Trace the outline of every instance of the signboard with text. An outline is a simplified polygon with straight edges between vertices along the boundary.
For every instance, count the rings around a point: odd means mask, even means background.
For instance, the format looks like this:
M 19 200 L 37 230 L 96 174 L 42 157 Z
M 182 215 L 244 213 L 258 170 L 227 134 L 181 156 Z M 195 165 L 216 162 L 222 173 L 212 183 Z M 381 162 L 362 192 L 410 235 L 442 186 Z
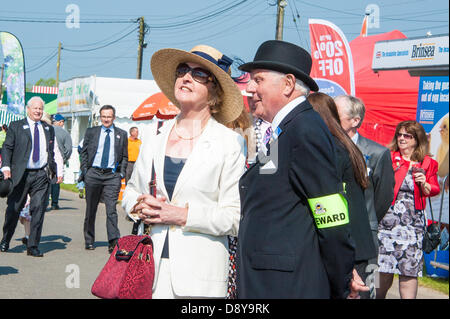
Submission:
M 448 212 L 449 207 L 448 194 L 448 187 L 446 190 L 443 183 L 445 178 L 449 173 L 449 159 L 448 155 L 449 145 L 449 76 L 429 76 L 429 77 L 420 77 L 419 88 L 416 121 L 422 125 L 429 136 L 430 142 L 430 152 L 432 156 L 438 163 L 438 178 L 441 188 L 444 192 L 442 221 L 449 223 Z M 439 195 L 432 198 L 433 215 L 436 221 L 439 217 L 439 211 L 441 204 L 442 190 Z M 429 213 L 427 217 L 432 217 Z
M 90 111 L 92 106 L 92 99 L 94 90 L 95 82 L 95 76 L 90 76 L 88 77 L 81 77 L 62 82 L 61 81 L 59 85 L 58 96 L 58 113 L 73 113 L 77 112 Z
M 448 70 L 449 52 L 449 38 L 446 34 L 445 36 L 429 37 L 425 38 L 382 41 L 376 43 L 374 48 L 372 62 L 372 69 L 375 71 L 381 70 L 404 69 L 446 66 Z

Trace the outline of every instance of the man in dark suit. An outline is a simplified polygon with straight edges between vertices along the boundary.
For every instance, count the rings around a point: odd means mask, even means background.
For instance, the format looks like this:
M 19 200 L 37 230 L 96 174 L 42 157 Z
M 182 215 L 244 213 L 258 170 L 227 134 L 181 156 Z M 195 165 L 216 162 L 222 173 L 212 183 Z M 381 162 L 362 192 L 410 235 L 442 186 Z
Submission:
M 95 239 L 95 222 L 97 210 L 101 195 L 103 194 L 107 218 L 106 226 L 109 245 L 108 249 L 111 254 L 120 236 L 116 206 L 117 201 L 121 186 L 121 179 L 125 177 L 128 155 L 128 151 L 127 132 L 113 125 L 115 118 L 115 109 L 109 105 L 103 105 L 100 110 L 100 118 L 102 125 L 86 129 L 83 145 L 81 152 L 81 164 L 80 162 L 81 175 L 78 182 L 84 180 L 86 193 L 86 213 L 84 223 L 85 249 L 90 250 L 95 249 L 94 245 Z
M 246 89 L 255 104 L 254 115 L 272 123 L 265 135 L 269 141 L 267 154 L 259 153 L 256 162 L 244 174 L 239 182 L 241 201 L 241 217 L 237 258 L 237 298 L 344 298 L 348 297 L 354 263 L 354 244 L 350 236 L 348 213 L 341 180 L 338 176 L 334 141 L 325 124 L 306 99 L 310 90 L 317 91 L 319 87 L 309 75 L 312 62 L 309 53 L 296 45 L 282 41 L 271 40 L 263 43 L 258 49 L 253 62 L 244 64 L 239 68 L 250 73 L 251 79 Z
M 29 208 L 31 217 L 30 234 L 27 243 L 27 255 L 38 257 L 44 256 L 38 249 L 40 241 L 47 202 L 50 178 L 56 174 L 56 164 L 54 160 L 54 142 L 55 136 L 53 127 L 41 121 L 43 115 L 44 101 L 38 97 L 32 97 L 27 103 L 27 118 L 10 123 L 2 150 L 2 170 L 5 179 L 11 178 L 14 189 L 8 197 L 2 239 L 0 243 L 0 251 L 4 252 L 8 250 L 10 241 L 14 233 L 19 217 L 20 212 L 26 203 L 27 195 L 31 195 Z
M 335 98 L 342 126 L 349 136 L 362 152 L 365 157 L 369 182 L 369 186 L 365 189 L 364 193 L 373 240 L 378 253 L 378 224 L 384 216 L 393 200 L 395 180 L 390 153 L 389 149 L 359 134 L 358 130 L 364 120 L 365 112 L 365 107 L 363 102 L 358 98 L 348 95 L 342 95 Z M 360 292 L 361 298 L 375 298 L 375 293 L 374 272 L 377 267 L 377 258 L 369 260 L 367 264 L 356 265 L 357 270 L 362 279 L 371 290 L 367 293 Z

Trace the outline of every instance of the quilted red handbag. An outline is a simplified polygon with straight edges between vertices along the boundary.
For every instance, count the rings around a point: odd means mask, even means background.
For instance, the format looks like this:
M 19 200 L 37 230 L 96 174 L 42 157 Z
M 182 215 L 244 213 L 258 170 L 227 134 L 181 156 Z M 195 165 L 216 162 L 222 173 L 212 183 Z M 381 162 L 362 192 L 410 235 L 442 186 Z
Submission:
M 146 235 L 130 235 L 120 238 L 110 257 L 92 286 L 91 293 L 99 298 L 110 299 L 152 299 L 152 288 L 155 274 L 153 254 L 153 247 L 151 238 Z

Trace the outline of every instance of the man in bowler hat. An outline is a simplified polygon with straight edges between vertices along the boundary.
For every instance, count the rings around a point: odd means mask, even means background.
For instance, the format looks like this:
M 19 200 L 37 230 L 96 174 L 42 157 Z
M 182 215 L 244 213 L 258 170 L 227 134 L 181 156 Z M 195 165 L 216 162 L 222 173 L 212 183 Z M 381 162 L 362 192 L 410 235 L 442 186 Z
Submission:
M 263 43 L 258 49 L 253 62 L 244 64 L 239 68 L 250 73 L 251 79 L 246 89 L 255 105 L 255 115 L 271 123 L 267 133 L 267 154 L 259 153 L 256 162 L 240 178 L 241 214 L 237 262 L 237 298 L 348 298 L 354 263 L 354 244 L 349 234 L 349 221 L 346 201 L 342 194 L 343 186 L 337 171 L 333 139 L 325 124 L 306 99 L 310 91 L 318 91 L 318 86 L 309 75 L 312 63 L 309 53 L 296 45 L 284 41 L 272 40 Z
M 8 195 L 7 206 L 3 228 L 3 236 L 0 243 L 0 252 L 7 252 L 19 218 L 19 215 L 25 204 L 28 195 L 30 195 L 30 212 L 32 216 L 29 239 L 27 243 L 27 256 L 42 257 L 43 255 L 38 248 L 41 236 L 45 211 L 47 204 L 50 179 L 56 174 L 56 164 L 54 160 L 54 144 L 55 136 L 53 127 L 40 120 L 43 116 L 44 102 L 40 97 L 32 97 L 27 104 L 27 118 L 11 122 L 2 150 L 2 171 L 5 179 L 12 179 L 13 191 Z

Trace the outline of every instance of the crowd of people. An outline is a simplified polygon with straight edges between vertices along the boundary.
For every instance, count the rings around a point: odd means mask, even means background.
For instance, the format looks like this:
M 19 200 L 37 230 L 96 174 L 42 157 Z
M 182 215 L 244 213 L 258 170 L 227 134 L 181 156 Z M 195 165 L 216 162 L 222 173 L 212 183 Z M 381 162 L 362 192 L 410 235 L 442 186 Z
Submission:
M 87 129 L 80 152 L 80 182 L 84 182 L 86 201 L 84 228 L 85 250 L 95 250 L 95 219 L 99 202 L 103 200 L 106 208 L 109 249 L 111 254 L 120 236 L 116 204 L 123 178 L 127 180 L 121 204 L 141 234 L 146 227 L 153 241 L 155 269 L 152 298 L 331 298 L 335 299 L 384 298 L 392 283 L 393 275 L 398 273 L 401 298 L 416 298 L 417 278 L 422 275 L 422 242 L 425 226 L 425 198 L 440 193 L 437 178 L 438 165 L 430 156 L 427 136 L 422 126 L 414 121 L 404 121 L 398 124 L 391 143 L 385 147 L 358 134 L 365 115 L 365 103 L 356 97 L 345 95 L 333 98 L 319 91 L 317 84 L 310 76 L 312 61 L 308 51 L 290 42 L 271 40 L 261 44 L 253 60 L 238 67 L 251 75 L 246 89 L 250 112 L 244 108 L 242 94 L 231 76 L 232 59 L 211 46 L 199 45 L 188 51 L 170 48 L 157 51 L 151 58 L 151 72 L 160 89 L 180 111 L 177 117 L 164 123 L 156 135 L 146 136 L 141 142 L 136 126 L 127 132 L 114 125 L 115 108 L 106 104 L 99 111 L 101 125 Z M 51 188 L 51 209 L 58 209 L 59 184 L 62 180 L 60 167 L 70 156 L 59 128 L 47 124 L 43 118 L 43 101 L 33 97 L 27 104 L 28 118 L 10 123 L 2 148 L 2 183 L 10 183 L 0 251 L 6 252 L 23 208 L 27 206 L 31 217 L 27 245 L 28 256 L 43 256 L 38 247 Z

